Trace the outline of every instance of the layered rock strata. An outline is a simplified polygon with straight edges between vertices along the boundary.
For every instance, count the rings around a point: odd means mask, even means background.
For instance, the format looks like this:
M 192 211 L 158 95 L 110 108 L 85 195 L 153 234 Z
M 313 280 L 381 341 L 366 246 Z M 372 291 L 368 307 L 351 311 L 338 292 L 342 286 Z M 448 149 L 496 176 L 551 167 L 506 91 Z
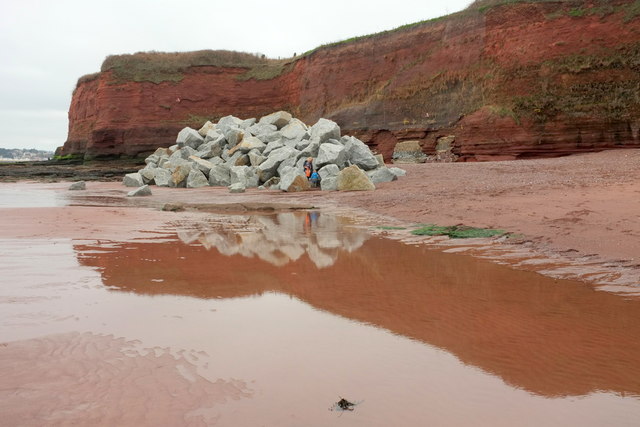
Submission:
M 106 63 L 102 72 L 81 79 L 70 103 L 68 140 L 57 154 L 79 154 L 87 158 L 147 154 L 159 145 L 168 146 L 184 126 L 198 128 L 208 120 L 216 121 L 230 110 L 240 117 L 259 117 L 271 111 L 288 110 L 308 124 L 325 117 L 338 123 L 345 134 L 356 136 L 390 160 L 397 141 L 418 140 L 426 155 L 434 155 L 438 137 L 455 136 L 453 154 L 461 160 L 508 159 L 553 156 L 611 148 L 640 146 L 640 74 L 640 22 L 638 1 L 613 1 L 606 2 L 520 1 L 469 9 L 443 18 L 324 47 L 287 61 L 219 66 L 203 62 L 153 74 L 122 73 L 125 68 Z M 142 71 L 153 68 L 154 57 L 147 53 Z M 125 65 L 138 57 L 132 55 L 120 57 Z

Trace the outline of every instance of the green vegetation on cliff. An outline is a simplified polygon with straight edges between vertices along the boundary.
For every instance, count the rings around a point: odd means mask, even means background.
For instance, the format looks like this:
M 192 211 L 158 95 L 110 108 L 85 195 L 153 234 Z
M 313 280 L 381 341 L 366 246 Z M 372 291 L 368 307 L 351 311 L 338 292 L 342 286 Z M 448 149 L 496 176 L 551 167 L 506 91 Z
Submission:
M 132 54 L 114 55 L 108 56 L 104 61 L 101 67 L 101 72 L 111 72 L 115 83 L 128 82 L 126 81 L 159 83 L 164 82 L 178 82 L 182 80 L 186 71 L 193 67 L 208 67 L 206 66 L 247 69 L 245 73 L 239 75 L 237 80 L 247 80 L 253 78 L 258 80 L 275 78 L 286 70 L 287 61 L 268 59 L 264 55 L 222 50 L 202 50 L 191 52 L 140 52 Z M 80 85 L 97 79 L 102 73 L 95 73 L 79 77 L 76 88 Z
M 210 66 L 235 68 L 251 68 L 268 64 L 270 60 L 261 55 L 239 52 L 220 50 L 202 50 L 191 52 L 140 52 L 133 54 L 116 55 L 108 56 L 103 63 L 101 68 L 101 72 L 112 71 L 115 81 L 128 81 L 160 83 L 167 81 L 179 82 L 184 78 L 184 72 L 191 67 Z

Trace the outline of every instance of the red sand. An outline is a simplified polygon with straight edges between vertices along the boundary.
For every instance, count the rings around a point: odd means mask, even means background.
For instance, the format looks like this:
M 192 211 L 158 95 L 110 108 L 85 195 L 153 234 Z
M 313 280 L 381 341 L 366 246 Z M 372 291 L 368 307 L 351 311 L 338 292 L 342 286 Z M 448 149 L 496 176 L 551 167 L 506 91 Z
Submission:
M 575 278 L 595 283 L 637 285 L 640 281 L 640 149 L 610 151 L 561 158 L 502 162 L 403 165 L 408 174 L 395 182 L 380 184 L 374 192 L 320 192 L 286 193 L 251 189 L 242 194 L 230 194 L 225 188 L 175 189 L 152 187 L 154 195 L 148 198 L 125 198 L 127 188 L 118 183 L 89 182 L 86 192 L 66 192 L 67 183 L 30 185 L 58 188 L 62 197 L 71 197 L 72 203 L 113 205 L 114 201 L 123 206 L 78 210 L 71 207 L 50 208 L 43 218 L 43 209 L 25 208 L 3 210 L 0 235 L 15 237 L 35 236 L 84 238 L 101 234 L 131 236 L 143 223 L 146 229 L 155 229 L 164 223 L 198 213 L 174 213 L 151 210 L 142 218 L 125 206 L 146 206 L 159 208 L 166 203 L 223 204 L 264 202 L 321 207 L 329 211 L 362 214 L 378 225 L 406 225 L 414 223 L 435 223 L 441 225 L 465 224 L 469 226 L 499 228 L 522 236 L 511 240 L 508 256 L 491 256 L 506 262 L 510 259 L 546 257 L 556 265 L 556 277 Z M 574 266 L 570 274 L 558 273 L 558 265 Z M 517 257 L 513 252 L 523 251 L 527 252 Z M 460 243 L 452 240 L 448 245 Z

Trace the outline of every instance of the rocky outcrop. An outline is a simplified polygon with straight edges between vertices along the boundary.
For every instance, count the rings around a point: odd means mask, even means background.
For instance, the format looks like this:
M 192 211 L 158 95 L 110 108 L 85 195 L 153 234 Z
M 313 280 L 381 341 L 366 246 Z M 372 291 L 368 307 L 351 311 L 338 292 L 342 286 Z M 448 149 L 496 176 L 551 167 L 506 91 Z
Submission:
M 389 182 L 404 174 L 402 170 L 393 171 L 385 167 L 363 142 L 354 137 L 341 136 L 340 127 L 334 122 L 322 118 L 310 128 L 301 121 L 292 117 L 288 112 L 281 111 L 262 117 L 256 125 L 256 118 L 244 120 L 231 116 L 225 116 L 216 123 L 206 122 L 199 131 L 186 127 L 179 132 L 175 144 L 167 148 L 158 148 L 145 159 L 146 166 L 137 172 L 124 175 L 123 184 L 130 187 L 139 187 L 145 184 L 154 184 L 158 186 L 196 188 L 208 186 L 228 186 L 231 192 L 243 192 L 248 188 L 260 187 L 295 192 L 311 190 L 310 177 L 316 188 L 319 180 L 321 190 L 375 190 L 374 183 Z M 291 134 L 286 130 L 291 124 L 303 131 Z M 303 173 L 309 169 L 309 178 Z M 317 179 L 311 172 L 318 172 Z M 215 151 L 210 144 L 215 144 Z
M 426 155 L 435 155 L 437 139 L 446 136 L 456 136 L 451 152 L 462 161 L 553 156 L 611 148 L 640 146 L 640 79 L 637 66 L 640 61 L 640 21 L 635 0 L 617 0 L 606 2 L 559 2 L 518 1 L 472 8 L 449 16 L 346 42 L 329 45 L 287 61 L 221 63 L 200 60 L 168 70 L 163 64 L 153 75 L 154 54 L 145 54 L 146 67 L 135 73 L 117 64 L 118 57 L 105 61 L 102 72 L 81 79 L 70 103 L 68 140 L 58 154 L 82 154 L 87 157 L 148 155 L 157 145 L 169 146 L 183 127 L 197 128 L 230 112 L 241 117 L 260 117 L 273 111 L 286 110 L 310 124 L 323 116 L 337 123 L 343 132 L 357 137 L 389 160 L 398 141 L 418 140 Z M 271 125 L 295 139 L 300 127 L 280 128 L 282 117 L 272 117 L 258 124 L 266 135 Z M 130 68 L 137 55 L 120 57 Z

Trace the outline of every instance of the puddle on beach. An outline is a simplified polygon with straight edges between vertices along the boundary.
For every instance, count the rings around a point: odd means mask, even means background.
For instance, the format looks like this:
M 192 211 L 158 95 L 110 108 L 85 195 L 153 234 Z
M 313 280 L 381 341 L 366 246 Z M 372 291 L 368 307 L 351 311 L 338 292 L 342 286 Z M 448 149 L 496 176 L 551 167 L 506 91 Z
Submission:
M 4 184 L 0 183 L 0 208 L 38 208 L 62 206 L 68 203 L 60 193 L 44 188 L 34 188 L 34 184 Z
M 640 421 L 640 301 L 596 290 L 577 282 L 555 280 L 456 254 L 449 254 L 378 237 L 339 218 L 313 211 L 249 216 L 208 216 L 208 220 L 181 224 L 157 238 L 122 242 L 18 239 L 0 239 L 0 267 L 4 273 L 0 288 L 0 411 L 8 425 L 90 424 L 117 425 L 323 426 L 336 424 L 353 426 L 428 425 L 451 426 L 632 426 Z M 358 404 L 352 412 L 329 410 L 342 397 Z

